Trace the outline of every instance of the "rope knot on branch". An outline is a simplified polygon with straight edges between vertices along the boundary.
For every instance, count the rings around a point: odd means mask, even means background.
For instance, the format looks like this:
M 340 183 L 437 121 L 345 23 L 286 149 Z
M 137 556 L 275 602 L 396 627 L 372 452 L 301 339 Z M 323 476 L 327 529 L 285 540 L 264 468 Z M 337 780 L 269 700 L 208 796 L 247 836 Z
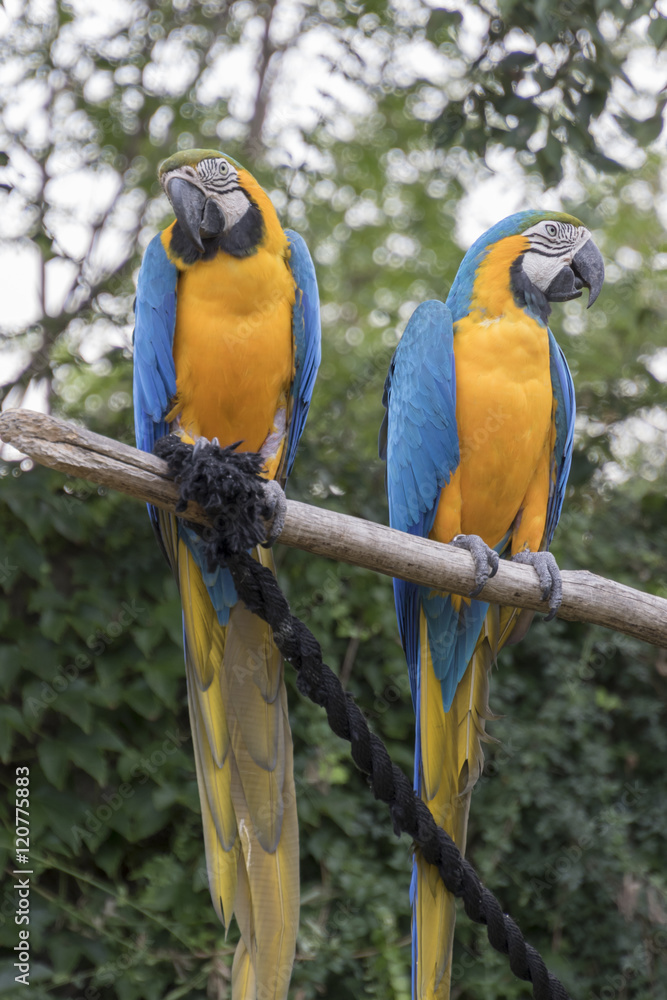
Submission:
M 270 625 L 278 650 L 298 671 L 297 686 L 300 692 L 325 710 L 332 732 L 350 743 L 353 761 L 367 777 L 375 798 L 388 804 L 396 836 L 408 833 L 427 861 L 436 867 L 447 889 L 462 900 L 467 914 L 474 922 L 486 925 L 489 942 L 498 951 L 509 956 L 510 969 L 517 977 L 531 983 L 535 1000 L 571 1000 L 564 987 L 547 969 L 538 952 L 525 942 L 517 924 L 505 914 L 498 900 L 484 885 L 447 833 L 437 826 L 426 804 L 415 794 L 408 778 L 392 761 L 382 741 L 370 731 L 364 715 L 330 668 L 322 660 L 321 646 L 302 620 L 292 615 L 288 603 L 271 571 L 255 560 L 248 550 L 266 539 L 268 522 L 274 514 L 275 496 L 267 495 L 267 484 L 259 474 L 264 462 L 259 454 L 235 452 L 236 445 L 221 449 L 217 444 L 204 442 L 191 446 L 172 436 L 159 440 L 154 451 L 167 462 L 180 490 L 180 510 L 184 510 L 192 500 L 201 505 L 214 525 L 202 530 L 210 565 L 220 564 L 229 568 L 239 597 L 251 611 Z
M 181 499 L 176 509 L 181 512 L 186 509 L 188 501 L 194 501 L 204 509 L 212 524 L 211 528 L 197 528 L 206 542 L 206 550 L 211 568 L 218 564 L 226 564 L 227 558 L 262 543 L 267 537 L 266 522 L 270 520 L 272 512 L 265 481 L 260 475 L 264 459 L 257 453 L 236 451 L 240 441 L 225 448 L 200 438 L 194 446 L 186 443 L 174 434 L 158 439 L 153 452 L 166 461 L 175 480 L 180 485 Z

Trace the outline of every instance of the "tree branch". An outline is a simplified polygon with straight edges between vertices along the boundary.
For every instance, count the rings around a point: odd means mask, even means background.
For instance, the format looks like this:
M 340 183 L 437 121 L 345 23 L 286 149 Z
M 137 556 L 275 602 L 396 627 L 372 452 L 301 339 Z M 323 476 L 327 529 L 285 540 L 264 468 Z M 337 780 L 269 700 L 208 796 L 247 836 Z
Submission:
M 474 567 L 470 554 L 455 547 L 412 536 L 378 524 L 298 502 L 288 500 L 285 524 L 279 539 L 283 544 L 440 590 L 465 595 L 474 587 Z M 168 476 L 166 463 L 156 457 L 63 421 L 28 410 L 9 410 L 0 416 L 0 437 L 42 465 L 106 486 L 173 512 L 179 499 L 178 486 Z M 634 589 L 584 571 L 563 571 L 563 600 L 558 616 L 563 619 L 601 625 L 658 646 L 667 646 L 667 600 Z M 548 612 L 547 603 L 541 600 L 539 586 L 533 568 L 502 561 L 497 576 L 488 582 L 480 596 L 490 602 Z M 202 509 L 192 504 L 180 516 L 201 524 L 207 523 Z
M 270 0 L 267 15 L 265 19 L 264 33 L 257 66 L 258 81 L 253 114 L 250 124 L 250 128 L 245 145 L 246 152 L 254 159 L 258 159 L 263 151 L 262 136 L 263 127 L 267 112 L 269 96 L 268 79 L 269 64 L 276 50 L 270 38 L 271 25 L 276 6 L 276 0 Z

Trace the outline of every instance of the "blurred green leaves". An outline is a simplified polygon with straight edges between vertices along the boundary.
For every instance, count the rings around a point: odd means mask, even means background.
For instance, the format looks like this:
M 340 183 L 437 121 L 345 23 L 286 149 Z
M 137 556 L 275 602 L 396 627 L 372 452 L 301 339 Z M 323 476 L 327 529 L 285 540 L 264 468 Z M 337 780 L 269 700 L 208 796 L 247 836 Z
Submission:
M 472 154 L 483 153 L 496 142 L 520 151 L 525 165 L 534 165 L 549 187 L 562 181 L 567 150 L 573 151 L 597 169 L 608 172 L 621 171 L 617 141 L 609 142 L 609 125 L 617 125 L 624 140 L 643 150 L 660 135 L 663 123 L 662 114 L 667 98 L 663 93 L 643 102 L 638 99 L 646 96 L 642 83 L 628 76 L 626 61 L 629 51 L 643 39 L 658 47 L 665 41 L 667 20 L 658 3 L 599 3 L 594 0 L 561 0 L 537 3 L 503 2 L 496 13 L 482 4 L 474 6 L 485 15 L 475 56 L 467 55 L 464 96 L 450 96 L 442 113 L 432 123 L 433 142 L 445 148 L 460 145 Z M 426 35 L 445 52 L 454 52 L 465 28 L 452 16 L 435 9 L 430 17 Z M 596 134 L 596 125 L 606 119 L 606 139 Z M 625 89 L 624 102 L 618 103 L 619 85 Z M 627 103 L 634 107 L 630 114 L 622 109 Z

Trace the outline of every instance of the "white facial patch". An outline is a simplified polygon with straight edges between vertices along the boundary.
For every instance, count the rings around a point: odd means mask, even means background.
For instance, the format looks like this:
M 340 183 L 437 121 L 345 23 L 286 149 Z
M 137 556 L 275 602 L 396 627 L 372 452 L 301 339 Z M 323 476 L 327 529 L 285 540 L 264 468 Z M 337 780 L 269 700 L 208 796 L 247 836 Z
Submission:
M 234 166 L 223 158 L 213 158 L 202 160 L 197 166 L 197 173 L 201 183 L 201 188 L 207 196 L 219 205 L 225 220 L 225 232 L 229 231 L 246 213 L 250 204 L 239 183 L 238 172 Z
M 223 213 L 225 220 L 225 227 L 224 231 L 227 232 L 238 222 L 242 219 L 250 207 L 250 203 L 248 199 L 241 189 L 237 189 L 221 195 L 217 194 L 210 195 L 211 199 L 219 205 Z
M 223 158 L 211 158 L 200 161 L 196 166 L 184 166 L 173 170 L 161 177 L 161 184 L 168 194 L 167 183 L 177 177 L 181 178 L 196 187 L 208 198 L 215 202 L 221 209 L 225 222 L 224 232 L 227 232 L 243 218 L 250 206 L 250 202 L 239 183 L 238 172 L 235 167 Z
M 525 231 L 523 235 L 529 239 L 530 249 L 524 253 L 522 265 L 526 276 L 541 292 L 546 292 L 556 276 L 564 266 L 571 264 L 576 253 L 591 236 L 590 231 L 583 227 L 577 227 L 568 223 L 546 220 Z

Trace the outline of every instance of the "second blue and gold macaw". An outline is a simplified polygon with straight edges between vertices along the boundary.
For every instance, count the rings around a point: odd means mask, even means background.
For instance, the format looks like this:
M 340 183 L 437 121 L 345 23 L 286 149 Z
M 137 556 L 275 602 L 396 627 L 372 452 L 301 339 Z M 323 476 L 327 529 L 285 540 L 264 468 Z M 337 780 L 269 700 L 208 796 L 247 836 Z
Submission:
M 566 361 L 547 325 L 551 303 L 571 300 L 589 288 L 589 307 L 599 294 L 604 276 L 603 260 L 588 231 L 577 219 L 560 213 L 522 212 L 503 220 L 478 239 L 464 257 L 446 302 L 426 301 L 413 313 L 392 361 L 385 387 L 386 417 L 380 434 L 380 452 L 387 462 L 387 487 L 391 525 L 406 532 L 467 547 L 475 560 L 477 593 L 502 556 L 534 564 L 555 614 L 560 583 L 557 566 L 547 551 L 560 515 L 571 460 L 575 410 L 573 385 Z M 445 594 L 395 579 L 394 588 L 399 629 L 408 664 L 416 722 L 415 787 L 438 821 L 464 852 L 471 790 L 484 765 L 481 746 L 488 709 L 488 675 L 499 649 L 523 636 L 533 614 Z M 450 994 L 450 971 L 455 914 L 454 901 L 437 874 L 416 854 L 413 871 L 413 1000 L 446 1000 Z
M 136 299 L 134 394 L 137 446 L 149 452 L 158 438 L 171 432 L 192 443 L 204 438 L 263 454 L 265 476 L 285 485 L 305 422 L 320 358 L 320 327 L 317 285 L 311 258 L 301 236 L 281 228 L 271 201 L 252 176 L 231 158 L 213 150 L 186 150 L 163 162 L 158 175 L 177 219 L 149 243 L 140 271 Z M 177 580 L 182 602 L 187 685 L 210 890 L 216 913 L 228 928 L 233 913 L 242 932 L 232 969 L 232 1000 L 283 1000 L 287 995 L 294 955 L 299 911 L 299 850 L 291 739 L 281 659 L 267 625 L 249 613 L 237 597 L 229 571 L 206 566 L 198 533 L 181 519 L 151 507 L 152 522 Z M 272 567 L 271 553 L 259 548 L 257 558 Z

